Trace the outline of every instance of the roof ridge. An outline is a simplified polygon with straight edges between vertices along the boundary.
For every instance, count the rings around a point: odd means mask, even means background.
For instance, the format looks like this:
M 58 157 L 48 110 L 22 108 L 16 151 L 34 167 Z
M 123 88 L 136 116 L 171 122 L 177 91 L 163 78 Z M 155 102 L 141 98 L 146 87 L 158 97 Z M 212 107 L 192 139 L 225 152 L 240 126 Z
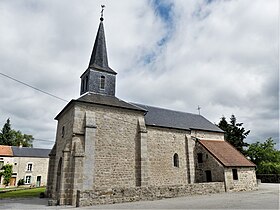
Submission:
M 155 106 L 147 105 L 138 103 L 130 102 L 130 103 L 141 106 L 141 105 L 143 106 L 152 107 L 150 108 L 155 108 L 163 110 L 175 112 L 180 113 L 189 114 L 191 115 L 205 117 L 201 115 L 188 112 L 180 111 L 168 108 L 159 107 Z
M 48 150 L 52 150 L 50 149 L 44 148 L 40 148 L 28 147 L 24 147 L 14 146 L 10 146 L 13 148 L 17 148 L 22 149 L 20 148 L 29 149 L 34 149 L 35 150 L 39 149 Z

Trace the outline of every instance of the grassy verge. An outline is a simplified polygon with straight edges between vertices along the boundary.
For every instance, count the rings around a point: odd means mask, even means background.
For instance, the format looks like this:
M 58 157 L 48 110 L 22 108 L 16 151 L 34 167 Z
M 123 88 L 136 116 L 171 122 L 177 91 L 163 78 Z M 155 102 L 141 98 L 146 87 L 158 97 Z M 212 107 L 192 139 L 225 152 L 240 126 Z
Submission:
M 15 198 L 32 197 L 39 197 L 40 193 L 45 192 L 46 187 L 42 187 L 38 188 L 24 189 L 21 189 L 13 191 L 2 193 L 0 193 L 0 199 L 5 198 Z
M 0 187 L 0 192 L 3 191 L 16 190 L 23 189 L 27 187 L 21 186 L 19 187 L 15 186 L 15 187 L 1 188 Z

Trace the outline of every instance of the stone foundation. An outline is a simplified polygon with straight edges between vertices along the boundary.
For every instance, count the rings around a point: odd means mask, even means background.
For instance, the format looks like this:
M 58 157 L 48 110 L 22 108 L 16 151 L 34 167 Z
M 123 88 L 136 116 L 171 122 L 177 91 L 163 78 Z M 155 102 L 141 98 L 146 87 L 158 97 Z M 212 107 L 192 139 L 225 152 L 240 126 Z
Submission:
M 102 204 L 110 204 L 117 203 L 130 202 L 144 200 L 154 200 L 184 196 L 199 194 L 220 193 L 225 192 L 225 187 L 223 182 L 212 182 L 210 183 L 198 183 L 186 185 L 168 186 L 152 186 L 146 187 L 124 188 L 118 188 L 103 190 L 96 191 L 92 190 L 86 191 L 78 191 L 77 196 L 77 207 L 81 206 L 88 206 Z
M 258 174 L 256 175 L 258 180 L 259 179 L 260 179 L 262 183 L 280 183 L 280 174 Z

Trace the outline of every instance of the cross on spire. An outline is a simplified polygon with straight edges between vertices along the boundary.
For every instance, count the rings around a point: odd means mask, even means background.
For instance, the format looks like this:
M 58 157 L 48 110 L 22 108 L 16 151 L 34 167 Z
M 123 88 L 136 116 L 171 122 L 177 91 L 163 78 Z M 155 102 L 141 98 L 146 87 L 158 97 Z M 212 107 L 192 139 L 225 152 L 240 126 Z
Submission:
M 199 114 L 200 115 L 201 106 L 200 108 L 199 104 L 197 109 Z
M 104 20 L 103 16 L 105 5 L 101 5 L 102 10 L 101 11 L 101 16 L 100 20 L 103 21 Z

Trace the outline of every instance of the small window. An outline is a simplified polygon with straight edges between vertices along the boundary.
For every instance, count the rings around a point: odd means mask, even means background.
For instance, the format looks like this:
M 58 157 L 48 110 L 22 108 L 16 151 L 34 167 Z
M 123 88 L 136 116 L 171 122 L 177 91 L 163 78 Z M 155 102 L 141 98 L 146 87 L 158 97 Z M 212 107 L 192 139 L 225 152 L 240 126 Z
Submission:
M 100 79 L 100 89 L 103 90 L 105 89 L 105 76 L 101 76 Z
M 206 182 L 212 182 L 212 175 L 211 170 L 207 170 L 205 171 L 206 177 Z
M 61 133 L 62 139 L 64 137 L 65 133 L 65 127 L 63 125 Z
M 28 163 L 27 167 L 27 171 L 32 171 L 32 163 Z
M 88 80 L 89 80 L 88 76 L 86 76 L 85 87 L 85 91 L 88 91 Z
M 203 154 L 202 153 L 198 153 L 197 155 L 198 163 L 203 163 Z
M 17 165 L 16 161 L 14 164 L 15 165 Z
M 26 176 L 25 179 L 25 184 L 30 184 L 31 182 L 31 176 Z
M 175 153 L 173 157 L 173 161 L 174 167 L 179 167 L 179 157 L 177 153 Z
M 84 92 L 84 87 L 85 85 L 84 84 L 85 82 L 83 78 L 81 88 L 82 92 Z
M 234 180 L 238 180 L 238 174 L 237 169 L 232 169 L 233 179 Z

